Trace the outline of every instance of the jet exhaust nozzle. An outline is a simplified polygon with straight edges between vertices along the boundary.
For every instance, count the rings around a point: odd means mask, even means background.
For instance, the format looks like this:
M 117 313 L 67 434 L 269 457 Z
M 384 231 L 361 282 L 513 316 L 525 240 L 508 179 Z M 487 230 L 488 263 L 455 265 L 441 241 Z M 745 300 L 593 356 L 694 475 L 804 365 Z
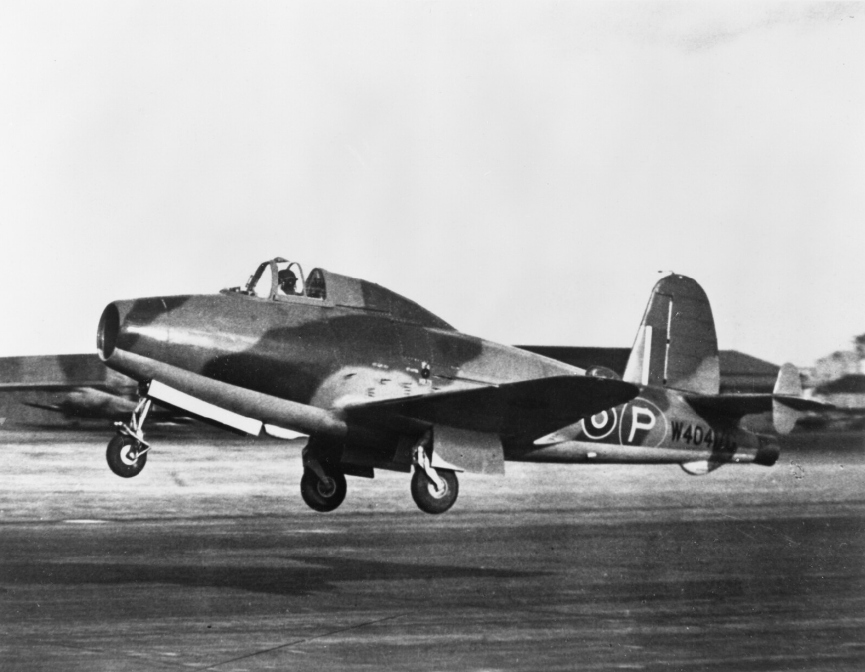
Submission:
M 778 443 L 767 437 L 759 436 L 758 439 L 760 444 L 754 458 L 754 463 L 765 466 L 773 466 L 777 461 L 780 455 L 780 447 Z

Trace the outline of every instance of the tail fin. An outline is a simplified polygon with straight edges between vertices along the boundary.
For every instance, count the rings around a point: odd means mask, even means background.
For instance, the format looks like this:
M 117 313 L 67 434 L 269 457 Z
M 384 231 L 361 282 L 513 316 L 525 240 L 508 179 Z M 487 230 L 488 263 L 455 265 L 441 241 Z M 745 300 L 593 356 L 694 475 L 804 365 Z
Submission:
M 776 431 L 780 434 L 786 434 L 790 432 L 804 412 L 831 410 L 834 406 L 802 397 L 803 390 L 798 369 L 790 363 L 785 363 L 781 368 L 773 391 L 772 400 L 773 421 Z
M 793 364 L 785 363 L 780 369 L 778 375 L 773 391 L 773 395 L 781 395 L 797 397 L 802 397 L 803 390 L 798 370 Z
M 695 280 L 681 275 L 669 275 L 658 282 L 654 287 L 627 364 L 623 380 L 636 384 L 659 386 L 703 394 L 718 394 L 720 387 L 720 374 L 717 341 L 711 308 L 706 294 Z

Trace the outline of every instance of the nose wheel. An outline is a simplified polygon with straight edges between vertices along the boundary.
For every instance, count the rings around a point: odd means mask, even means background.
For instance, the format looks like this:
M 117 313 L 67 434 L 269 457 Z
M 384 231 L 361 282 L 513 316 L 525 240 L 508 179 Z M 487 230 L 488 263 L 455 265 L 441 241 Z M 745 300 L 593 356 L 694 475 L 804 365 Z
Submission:
M 124 478 L 130 478 L 138 475 L 145 465 L 150 446 L 144 439 L 143 424 L 152 403 L 149 398 L 142 397 L 133 413 L 129 423 L 117 422 L 118 434 L 108 443 L 106 457 L 109 467 L 114 474 Z
M 106 455 L 108 466 L 114 474 L 124 478 L 130 478 L 138 475 L 145 465 L 147 458 L 147 448 L 135 439 L 127 435 L 119 434 L 108 443 Z

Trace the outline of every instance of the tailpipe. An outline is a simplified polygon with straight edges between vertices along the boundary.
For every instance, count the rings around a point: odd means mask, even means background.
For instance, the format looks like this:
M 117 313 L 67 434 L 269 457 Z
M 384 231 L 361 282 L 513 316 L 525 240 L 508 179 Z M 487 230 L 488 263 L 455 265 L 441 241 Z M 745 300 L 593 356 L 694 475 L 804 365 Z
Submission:
M 777 461 L 780 455 L 780 445 L 770 437 L 758 435 L 758 439 L 759 445 L 753 461 L 756 464 L 767 466 L 773 466 Z

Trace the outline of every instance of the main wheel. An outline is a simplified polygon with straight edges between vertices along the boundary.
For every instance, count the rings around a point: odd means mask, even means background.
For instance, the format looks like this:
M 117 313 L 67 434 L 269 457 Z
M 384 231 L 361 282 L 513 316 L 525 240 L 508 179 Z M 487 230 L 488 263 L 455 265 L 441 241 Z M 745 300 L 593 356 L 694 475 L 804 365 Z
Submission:
M 452 507 L 457 498 L 459 489 L 457 476 L 453 471 L 438 469 L 434 470 L 445 485 L 440 491 L 421 468 L 415 468 L 411 483 L 411 491 L 413 499 L 419 508 L 426 513 L 435 514 L 443 513 Z
M 300 483 L 302 498 L 309 507 L 320 512 L 331 512 L 340 506 L 344 500 L 347 492 L 347 486 L 344 474 L 340 470 L 324 467 L 326 478 L 322 481 L 312 469 L 305 469 Z
M 147 457 L 147 453 L 139 453 L 143 446 L 132 437 L 122 434 L 117 434 L 109 443 L 107 447 L 106 458 L 111 471 L 122 478 L 129 478 L 138 475 L 145 465 Z

